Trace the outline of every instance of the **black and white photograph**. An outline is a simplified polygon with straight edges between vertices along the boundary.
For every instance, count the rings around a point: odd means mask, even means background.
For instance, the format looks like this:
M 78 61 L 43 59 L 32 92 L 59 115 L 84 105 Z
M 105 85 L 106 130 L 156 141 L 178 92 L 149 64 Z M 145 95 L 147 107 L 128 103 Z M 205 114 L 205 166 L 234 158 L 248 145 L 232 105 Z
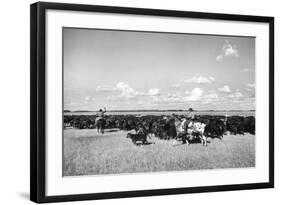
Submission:
M 37 203 L 141 197 L 273 188 L 274 182 L 274 17 L 268 16 L 253 15 L 249 12 L 234 14 L 225 10 L 213 10 L 219 13 L 186 8 L 182 10 L 168 7 L 135 7 L 62 3 L 38 2 L 30 5 L 30 200 Z M 222 202 L 229 197 L 222 198 Z
M 255 118 L 256 102 L 255 93 L 256 83 L 255 56 L 256 38 L 252 36 L 209 35 L 205 34 L 161 32 L 65 27 L 62 29 L 63 111 L 63 146 L 62 150 L 63 162 L 62 173 L 64 177 L 85 175 L 128 174 L 159 172 L 176 172 L 197 170 L 254 168 L 256 164 L 256 153 Z

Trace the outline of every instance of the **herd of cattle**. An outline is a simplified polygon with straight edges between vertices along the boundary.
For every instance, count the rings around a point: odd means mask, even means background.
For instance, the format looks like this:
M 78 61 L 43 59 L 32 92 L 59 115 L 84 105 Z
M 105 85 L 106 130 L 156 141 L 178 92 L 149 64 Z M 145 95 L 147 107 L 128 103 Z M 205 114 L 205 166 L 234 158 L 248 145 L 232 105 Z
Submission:
M 141 134 L 129 134 L 127 137 L 131 138 L 134 144 L 139 138 L 145 141 L 147 136 L 154 136 L 161 139 L 175 139 L 178 137 L 176 128 L 174 123 L 174 119 L 181 119 L 185 117 L 181 115 L 173 116 L 163 116 L 148 115 L 144 116 L 126 115 L 108 115 L 101 121 L 101 125 L 97 125 L 95 115 L 64 115 L 64 127 L 72 127 L 78 129 L 93 129 L 98 127 L 96 126 L 101 126 L 102 130 L 105 129 L 116 129 L 128 131 L 133 130 Z M 217 138 L 222 139 L 223 135 L 227 132 L 229 132 L 234 135 L 248 133 L 255 134 L 255 117 L 253 116 L 244 117 L 240 116 L 226 116 L 196 115 L 194 121 L 206 124 L 205 125 L 204 134 L 206 137 Z

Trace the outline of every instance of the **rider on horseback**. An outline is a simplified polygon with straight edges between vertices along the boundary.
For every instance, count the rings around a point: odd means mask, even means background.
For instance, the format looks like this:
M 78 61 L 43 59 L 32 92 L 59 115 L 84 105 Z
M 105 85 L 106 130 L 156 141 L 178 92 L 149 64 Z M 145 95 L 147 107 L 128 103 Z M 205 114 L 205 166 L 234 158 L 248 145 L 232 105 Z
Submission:
M 176 131 L 176 140 L 180 140 L 179 139 L 183 141 L 183 143 L 185 143 L 189 144 L 189 140 L 191 140 L 193 139 L 192 134 L 192 130 L 190 129 L 193 129 L 192 125 L 193 124 L 189 125 L 195 118 L 192 107 L 187 110 L 187 115 L 184 116 L 184 118 L 180 119 L 174 114 L 172 114 L 175 125 Z
M 190 122 L 193 122 L 195 117 L 194 112 L 193 114 L 193 109 L 191 108 L 190 107 L 187 111 L 186 120 L 187 118 L 186 124 L 186 128 L 191 128 L 189 126 Z
M 95 120 L 95 124 L 97 124 L 98 120 L 105 118 L 104 117 L 104 113 L 106 112 L 106 108 L 104 106 L 104 109 L 100 109 L 97 113 L 97 116 Z

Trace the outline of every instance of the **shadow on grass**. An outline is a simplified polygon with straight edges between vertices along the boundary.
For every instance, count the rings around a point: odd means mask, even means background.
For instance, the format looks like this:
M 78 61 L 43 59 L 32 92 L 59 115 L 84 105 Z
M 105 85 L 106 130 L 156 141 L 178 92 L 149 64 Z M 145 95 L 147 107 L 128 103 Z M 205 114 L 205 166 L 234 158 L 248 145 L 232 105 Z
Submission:
M 143 146 L 144 144 L 144 146 L 148 145 L 155 144 L 155 142 L 145 142 L 143 143 L 139 142 L 141 143 L 136 143 L 136 146 Z
M 113 129 L 109 130 L 104 130 L 105 133 L 118 132 L 120 130 L 116 129 Z
M 200 139 L 194 139 L 190 141 L 189 140 L 189 145 L 194 144 L 201 144 L 201 143 Z M 186 145 L 184 146 L 188 145 L 184 142 L 180 141 L 177 142 L 180 142 L 171 146 L 179 146 Z M 212 142 L 208 140 L 206 141 L 208 145 L 209 144 Z

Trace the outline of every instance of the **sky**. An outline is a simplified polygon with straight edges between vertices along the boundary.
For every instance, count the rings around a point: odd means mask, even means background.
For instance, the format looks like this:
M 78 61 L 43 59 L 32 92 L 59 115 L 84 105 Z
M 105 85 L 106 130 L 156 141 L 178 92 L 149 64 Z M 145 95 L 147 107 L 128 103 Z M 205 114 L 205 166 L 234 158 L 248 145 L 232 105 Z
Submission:
M 244 110 L 255 109 L 255 37 L 243 37 L 185 34 L 106 30 L 67 28 L 63 28 L 63 44 L 64 110 L 88 110 L 95 111 L 101 108 L 105 107 L 109 110 L 165 109 L 187 109 L 191 107 L 196 110 Z

